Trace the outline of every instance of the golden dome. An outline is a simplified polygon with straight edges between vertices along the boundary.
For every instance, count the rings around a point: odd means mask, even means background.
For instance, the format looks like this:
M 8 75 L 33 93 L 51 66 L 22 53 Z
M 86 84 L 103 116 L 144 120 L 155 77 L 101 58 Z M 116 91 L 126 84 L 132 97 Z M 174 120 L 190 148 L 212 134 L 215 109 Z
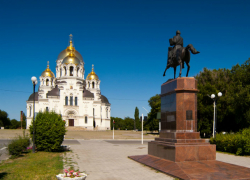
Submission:
M 54 73 L 49 69 L 49 60 L 48 62 L 47 69 L 46 70 L 42 72 L 41 76 L 44 77 L 55 77 Z
M 63 59 L 62 64 L 70 64 L 71 63 L 76 65 L 80 64 L 80 60 L 77 58 L 73 52 L 74 51 L 71 51 L 68 56 Z
M 78 51 L 75 50 L 75 47 L 73 47 L 72 36 L 71 34 L 70 36 L 70 40 L 69 42 L 70 44 L 65 50 L 61 51 L 61 52 L 58 56 L 57 60 L 62 59 L 63 59 L 68 56 L 72 51 L 76 57 L 81 61 L 83 62 L 83 59 L 81 55 Z
M 92 65 L 92 72 L 89 73 L 86 79 L 89 80 L 99 80 L 98 76 L 96 74 L 94 71 L 94 65 Z

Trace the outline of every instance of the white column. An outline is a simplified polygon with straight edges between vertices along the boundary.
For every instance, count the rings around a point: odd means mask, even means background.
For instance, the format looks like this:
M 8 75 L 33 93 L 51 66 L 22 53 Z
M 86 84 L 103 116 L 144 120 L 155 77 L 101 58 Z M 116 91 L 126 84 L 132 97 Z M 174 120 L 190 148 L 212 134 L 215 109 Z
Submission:
M 67 72 L 67 76 L 70 76 L 70 68 L 68 67 L 66 68 Z
M 73 66 L 74 68 L 73 75 L 74 77 L 77 76 L 77 68 Z
M 142 123 L 141 121 L 142 125 L 142 145 L 143 143 L 143 120 L 144 118 L 142 113 Z
M 65 69 L 66 68 L 62 67 L 62 76 L 65 76 Z
M 215 106 L 216 108 L 215 103 L 215 99 L 214 102 L 214 115 L 213 128 L 213 139 L 214 137 L 215 133 L 214 135 L 215 129 Z

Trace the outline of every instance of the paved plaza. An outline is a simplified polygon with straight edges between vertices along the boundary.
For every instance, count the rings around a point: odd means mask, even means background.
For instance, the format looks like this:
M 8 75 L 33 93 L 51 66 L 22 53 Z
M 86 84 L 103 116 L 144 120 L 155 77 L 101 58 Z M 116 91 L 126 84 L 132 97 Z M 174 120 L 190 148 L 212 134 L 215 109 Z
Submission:
M 160 180 L 164 179 L 169 180 L 174 178 L 155 170 L 134 161 L 128 158 L 128 156 L 135 155 L 144 155 L 148 153 L 147 145 L 148 139 L 142 146 L 141 141 L 137 140 L 68 140 L 63 143 L 71 146 L 72 152 L 68 152 L 64 158 L 68 161 L 68 165 L 71 162 L 75 162 L 78 164 L 71 164 L 88 174 L 88 180 L 121 180 L 125 179 L 134 180 L 149 179 Z M 217 160 L 250 168 L 250 157 L 244 157 L 231 155 L 223 153 L 216 153 Z M 64 167 L 66 168 L 70 166 L 69 165 Z
M 144 155 L 148 153 L 148 142 L 153 140 L 157 136 L 148 134 L 144 136 L 144 144 L 141 144 L 141 132 L 127 131 L 115 131 L 115 140 L 112 139 L 112 131 L 82 131 L 77 129 L 75 130 L 69 130 L 65 137 L 64 145 L 69 145 L 72 151 L 65 153 L 64 160 L 65 168 L 67 168 L 71 165 L 88 174 L 87 180 L 121 180 L 125 179 L 134 180 L 149 179 L 160 180 L 164 179 L 169 180 L 174 178 L 129 159 L 128 156 L 137 155 Z M 225 162 L 250 168 L 250 157 L 235 156 L 223 153 L 216 153 L 216 159 Z M 4 159 L 8 156 L 3 156 L 4 152 L 6 151 L 5 146 L 13 138 L 18 135 L 22 135 L 23 131 L 19 130 L 0 130 L 0 145 L 2 156 L 0 157 Z M 28 133 L 27 129 L 25 133 Z
M 70 144 L 72 151 L 67 153 L 64 159 L 71 159 L 72 162 L 77 162 L 77 164 L 71 164 L 80 169 L 80 171 L 84 171 L 88 175 L 87 180 L 134 180 L 151 179 L 156 180 L 161 179 L 172 180 L 173 178 L 155 170 L 134 161 L 128 158 L 128 156 L 133 155 L 147 154 L 147 141 L 142 145 L 140 141 L 136 141 L 128 140 L 127 141 L 121 140 L 117 141 L 107 140 L 77 140 Z M 67 168 L 68 166 L 64 167 Z

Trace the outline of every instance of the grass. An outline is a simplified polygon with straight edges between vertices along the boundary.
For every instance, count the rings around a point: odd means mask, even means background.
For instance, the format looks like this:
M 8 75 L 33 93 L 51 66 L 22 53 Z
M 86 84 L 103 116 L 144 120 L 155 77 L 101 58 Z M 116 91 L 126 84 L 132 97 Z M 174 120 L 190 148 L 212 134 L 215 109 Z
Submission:
M 57 180 L 56 175 L 63 172 L 63 158 L 62 153 L 40 152 L 38 152 L 34 154 L 32 153 L 24 154 L 23 156 L 16 159 L 10 159 L 5 161 L 0 164 L 0 179 L 7 180 L 54 180 L 52 179 Z

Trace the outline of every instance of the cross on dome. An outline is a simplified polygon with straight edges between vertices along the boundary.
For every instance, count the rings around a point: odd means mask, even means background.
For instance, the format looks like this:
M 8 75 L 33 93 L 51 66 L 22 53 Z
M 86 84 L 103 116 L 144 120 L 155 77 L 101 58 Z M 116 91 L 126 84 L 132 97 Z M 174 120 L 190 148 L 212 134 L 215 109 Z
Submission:
M 53 72 L 49 69 L 49 61 L 47 61 L 47 69 L 46 67 L 45 71 L 42 72 L 41 76 L 44 77 L 53 77 L 54 79 L 55 76 Z
M 83 59 L 80 53 L 76 50 L 75 49 L 73 41 L 73 36 L 71 33 L 69 36 L 69 40 L 68 45 L 66 49 L 62 51 L 61 52 L 58 56 L 57 60 L 61 60 L 62 58 L 62 60 L 68 56 L 73 53 L 80 61 L 81 63 L 82 61 L 84 65 L 84 63 Z
M 70 50 L 74 50 L 73 47 L 73 35 L 71 33 L 69 36 L 69 44 L 70 42 L 69 48 Z
M 94 71 L 94 64 L 92 64 L 92 72 L 89 73 L 86 79 L 89 80 L 99 80 L 99 79 L 95 72 Z

